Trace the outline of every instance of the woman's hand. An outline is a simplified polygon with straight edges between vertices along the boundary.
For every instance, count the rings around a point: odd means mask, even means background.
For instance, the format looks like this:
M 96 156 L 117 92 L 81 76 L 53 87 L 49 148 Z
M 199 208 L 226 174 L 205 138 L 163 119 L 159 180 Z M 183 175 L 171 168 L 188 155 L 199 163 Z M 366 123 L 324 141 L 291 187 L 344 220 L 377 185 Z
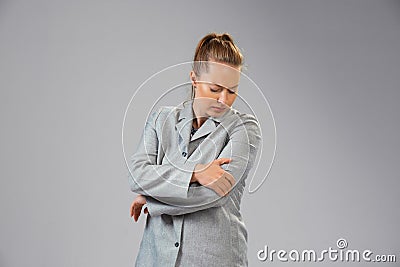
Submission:
M 215 160 L 208 164 L 197 164 L 193 173 L 192 177 L 191 182 L 197 182 L 215 191 L 219 196 L 225 196 L 232 188 L 235 183 L 235 180 L 233 176 L 222 168 L 220 166 L 227 163 L 231 162 L 231 158 L 220 158 Z
M 130 214 L 131 217 L 134 216 L 135 223 L 137 221 L 141 213 L 142 207 L 146 204 L 146 200 L 145 196 L 141 195 L 138 195 L 134 200 L 131 205 Z M 145 214 L 149 213 L 148 212 L 147 208 L 145 208 L 144 211 Z

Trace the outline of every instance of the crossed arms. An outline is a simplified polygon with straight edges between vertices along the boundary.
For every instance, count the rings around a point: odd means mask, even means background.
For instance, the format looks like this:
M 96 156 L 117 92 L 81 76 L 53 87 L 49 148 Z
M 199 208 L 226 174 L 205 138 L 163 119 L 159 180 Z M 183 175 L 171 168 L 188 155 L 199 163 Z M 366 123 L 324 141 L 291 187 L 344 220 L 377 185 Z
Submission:
M 162 164 L 157 160 L 158 155 L 159 141 L 156 124 L 159 113 L 153 113 L 146 123 L 144 131 L 136 153 L 131 156 L 129 180 L 132 191 L 140 194 L 133 202 L 131 208 L 131 216 L 134 215 L 136 221 L 139 216 L 142 208 L 146 204 L 145 212 L 155 217 L 162 214 L 179 215 L 194 212 L 205 209 L 224 205 L 232 195 L 239 199 L 248 173 L 252 167 L 261 141 L 261 132 L 257 121 L 253 116 L 245 114 L 238 116 L 239 120 L 235 121 L 235 126 L 229 134 L 229 140 L 222 150 L 217 159 L 211 162 L 202 162 L 202 158 L 197 162 L 178 162 Z

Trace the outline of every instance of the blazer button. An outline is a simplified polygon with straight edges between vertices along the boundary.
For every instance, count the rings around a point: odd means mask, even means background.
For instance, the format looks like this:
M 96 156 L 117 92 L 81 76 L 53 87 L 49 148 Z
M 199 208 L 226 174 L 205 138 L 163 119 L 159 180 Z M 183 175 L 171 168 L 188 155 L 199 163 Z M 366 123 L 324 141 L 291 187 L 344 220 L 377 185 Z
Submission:
M 176 242 L 175 245 L 175 247 L 178 247 L 179 246 L 179 242 Z
M 182 156 L 185 157 L 187 156 L 187 153 L 186 152 L 182 152 Z

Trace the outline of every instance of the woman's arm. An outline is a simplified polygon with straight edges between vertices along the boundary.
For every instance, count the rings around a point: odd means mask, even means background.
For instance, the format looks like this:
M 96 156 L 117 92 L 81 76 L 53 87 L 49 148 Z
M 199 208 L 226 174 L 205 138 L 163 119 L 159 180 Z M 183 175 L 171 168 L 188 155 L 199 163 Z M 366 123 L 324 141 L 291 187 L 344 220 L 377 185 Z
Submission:
M 157 160 L 161 147 L 157 133 L 163 131 L 157 128 L 157 121 L 162 111 L 162 107 L 160 110 L 152 113 L 147 120 L 142 136 L 136 151 L 131 158 L 129 166 L 130 171 L 129 176 L 129 180 L 132 191 L 144 195 L 153 196 L 159 198 L 170 198 L 187 199 L 190 195 L 189 183 L 196 181 L 215 191 L 218 195 L 225 195 L 232 187 L 235 181 L 233 177 L 222 169 L 220 165 L 227 163 L 231 160 L 221 158 L 209 165 L 197 164 L 202 159 L 199 159 L 195 162 L 189 161 L 185 158 L 179 158 L 170 164 L 167 159 L 160 165 L 160 159 Z M 158 124 L 164 126 L 164 122 L 162 118 Z M 163 116 L 167 113 L 171 111 L 167 109 Z M 210 197 L 210 191 L 209 194 L 204 196 Z M 207 167 L 205 170 L 198 170 Z
M 188 198 L 188 189 L 196 163 L 192 162 L 185 162 L 184 157 L 181 162 L 174 162 L 174 165 L 170 164 L 157 164 L 157 158 L 159 145 L 159 141 L 156 130 L 156 122 L 163 108 L 160 108 L 159 110 L 152 113 L 146 122 L 142 136 L 135 153 L 130 158 L 129 170 L 130 170 L 128 174 L 130 186 L 132 191 L 142 195 L 146 195 L 170 198 Z
M 146 196 L 148 212 L 152 216 L 156 216 L 161 214 L 178 215 L 189 213 L 210 208 L 224 205 L 229 198 L 240 199 L 244 188 L 244 181 L 253 165 L 261 142 L 261 131 L 258 123 L 253 116 L 244 114 L 240 119 L 240 121 L 230 135 L 230 140 L 220 153 L 219 158 L 232 158 L 231 162 L 220 166 L 237 180 L 232 190 L 226 195 L 221 197 L 214 191 L 204 186 L 197 186 L 191 185 L 186 198 L 177 198 L 155 197 Z

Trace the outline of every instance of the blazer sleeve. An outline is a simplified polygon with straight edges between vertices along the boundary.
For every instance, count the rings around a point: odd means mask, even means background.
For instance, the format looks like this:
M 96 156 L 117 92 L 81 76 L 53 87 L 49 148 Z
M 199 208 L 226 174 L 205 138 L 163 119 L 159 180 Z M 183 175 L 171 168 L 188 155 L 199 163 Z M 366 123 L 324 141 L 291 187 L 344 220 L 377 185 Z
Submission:
M 156 129 L 156 121 L 162 111 L 162 107 L 160 109 L 152 113 L 147 120 L 139 143 L 135 153 L 130 158 L 128 178 L 131 190 L 139 194 L 169 198 L 173 198 L 184 199 L 188 197 L 188 190 L 190 181 L 196 164 L 192 162 L 174 162 L 174 164 L 167 163 L 165 164 L 157 164 L 158 149 L 159 145 L 159 140 Z
M 233 175 L 236 181 L 234 186 L 230 192 L 224 197 L 220 196 L 212 190 L 204 186 L 196 186 L 190 185 L 186 198 L 167 198 L 146 196 L 147 206 L 150 215 L 155 216 L 163 214 L 174 215 L 178 215 L 195 212 L 201 210 L 224 205 L 230 198 L 237 203 L 241 198 L 247 176 L 255 161 L 258 149 L 261 143 L 261 131 L 258 122 L 253 115 L 243 114 L 238 123 L 232 131 L 228 142 L 217 158 L 227 157 L 233 160 L 228 164 L 220 165 L 223 169 Z

